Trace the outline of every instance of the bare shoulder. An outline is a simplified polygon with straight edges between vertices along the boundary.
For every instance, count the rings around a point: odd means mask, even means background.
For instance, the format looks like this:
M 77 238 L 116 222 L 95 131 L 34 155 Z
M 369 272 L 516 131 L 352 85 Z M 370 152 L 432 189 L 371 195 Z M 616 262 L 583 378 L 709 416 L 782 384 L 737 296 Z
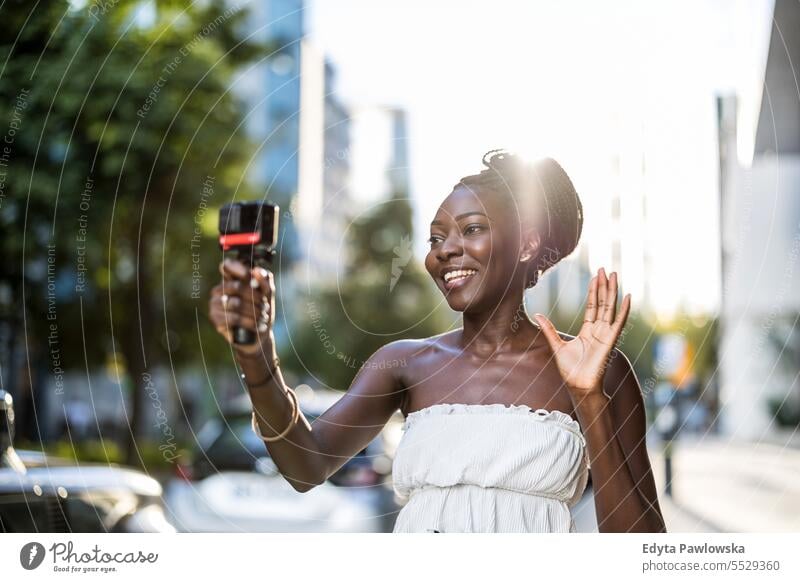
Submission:
M 373 352 L 359 367 L 345 395 L 353 399 L 357 397 L 364 397 L 359 405 L 360 409 L 364 410 L 364 402 L 369 401 L 374 404 L 381 400 L 385 402 L 391 402 L 391 406 L 396 408 L 401 402 L 404 394 L 405 380 L 403 370 L 407 368 L 413 353 L 413 344 L 408 340 L 396 340 L 383 345 Z
M 377 349 L 369 359 L 369 362 L 377 364 L 383 363 L 385 364 L 392 363 L 396 364 L 401 363 L 404 359 L 408 359 L 412 353 L 413 344 L 416 340 L 401 339 L 393 341 L 386 344 Z
M 444 350 L 451 349 L 453 345 L 452 340 L 459 330 L 454 330 L 424 338 L 394 340 L 384 346 L 379 351 L 383 350 L 386 355 L 404 358 L 409 362 L 428 353 L 432 350 Z
M 407 369 L 422 355 L 428 351 L 431 345 L 429 341 L 433 338 L 423 338 L 421 339 L 404 339 L 392 341 L 382 346 L 373 353 L 365 364 L 365 367 L 388 370 L 392 371 L 392 376 L 402 384 L 402 375 L 400 371 Z

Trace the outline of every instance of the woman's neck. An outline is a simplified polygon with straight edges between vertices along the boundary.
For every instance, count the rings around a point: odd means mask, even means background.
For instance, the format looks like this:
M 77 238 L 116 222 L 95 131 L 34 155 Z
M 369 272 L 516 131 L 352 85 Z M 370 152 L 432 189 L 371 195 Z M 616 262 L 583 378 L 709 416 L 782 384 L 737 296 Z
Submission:
M 523 299 L 520 297 L 501 302 L 489 311 L 480 313 L 463 313 L 463 328 L 459 344 L 462 350 L 483 357 L 499 353 L 511 353 L 528 350 L 539 332 L 539 327 L 531 321 L 525 310 Z

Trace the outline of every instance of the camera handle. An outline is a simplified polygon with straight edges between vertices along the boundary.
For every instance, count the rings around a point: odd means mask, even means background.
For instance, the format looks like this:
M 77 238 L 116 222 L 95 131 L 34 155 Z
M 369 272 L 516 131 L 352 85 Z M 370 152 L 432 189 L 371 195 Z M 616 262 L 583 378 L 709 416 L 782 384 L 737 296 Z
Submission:
M 270 269 L 272 265 L 272 259 L 274 251 L 270 252 L 263 249 L 258 249 L 248 252 L 243 252 L 237 249 L 227 252 L 228 256 L 245 264 L 250 266 L 250 270 L 255 266 Z M 233 343 L 239 345 L 252 345 L 256 343 L 257 339 L 257 335 L 255 331 L 239 326 L 232 327 Z
M 239 202 L 226 205 L 220 209 L 219 218 L 220 246 L 226 256 L 250 266 L 250 271 L 255 267 L 271 268 L 273 261 L 273 257 L 276 252 L 279 217 L 279 205 L 262 202 Z M 232 331 L 233 335 L 233 343 L 241 345 L 251 345 L 257 342 L 257 332 L 244 328 L 234 326 Z

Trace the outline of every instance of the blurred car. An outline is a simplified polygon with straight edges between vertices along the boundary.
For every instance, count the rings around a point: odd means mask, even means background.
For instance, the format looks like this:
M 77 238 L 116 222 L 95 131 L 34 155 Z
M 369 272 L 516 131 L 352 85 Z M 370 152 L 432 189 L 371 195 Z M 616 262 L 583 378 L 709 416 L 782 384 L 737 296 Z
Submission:
M 202 479 L 222 471 L 254 471 L 258 460 L 268 456 L 266 445 L 251 429 L 252 406 L 247 395 L 242 395 L 227 408 L 220 417 L 213 418 L 206 422 L 198 433 L 198 447 L 190 461 L 179 466 L 180 476 L 189 479 Z M 354 487 L 368 487 L 380 484 L 391 469 L 391 450 L 382 432 L 368 446 L 346 462 L 328 481 L 336 485 Z M 334 403 L 341 397 L 341 393 L 331 391 L 305 392 L 301 390 L 298 396 L 302 412 L 309 422 L 313 423 Z
M 297 492 L 279 472 L 269 455 L 265 444 L 251 429 L 252 406 L 246 394 L 219 417 L 209 420 L 198 433 L 198 446 L 190 461 L 178 466 L 175 479 L 166 485 L 165 497 L 171 520 L 180 531 L 339 532 L 360 532 L 387 531 L 386 515 L 392 516 L 395 509 L 393 493 L 387 479 L 391 469 L 391 427 L 377 437 L 360 453 L 348 461 L 327 481 L 304 493 Z M 342 395 L 335 392 L 312 392 L 297 389 L 303 415 L 312 423 Z
M 14 421 L 13 401 L 10 393 L 0 390 L 0 513 L 0 531 L 5 532 L 75 533 L 92 532 L 175 532 L 175 528 L 167 521 L 163 511 L 161 485 L 154 479 L 139 471 L 100 463 L 78 463 L 36 451 L 18 450 L 13 447 Z

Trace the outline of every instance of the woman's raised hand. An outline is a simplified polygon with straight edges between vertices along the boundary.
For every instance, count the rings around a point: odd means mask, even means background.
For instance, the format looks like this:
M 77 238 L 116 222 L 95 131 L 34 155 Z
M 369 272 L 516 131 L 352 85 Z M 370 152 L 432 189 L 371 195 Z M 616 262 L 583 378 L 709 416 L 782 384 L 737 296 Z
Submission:
M 571 394 L 579 399 L 591 394 L 602 393 L 602 384 L 609 357 L 627 320 L 630 309 L 630 293 L 622 299 L 619 314 L 616 309 L 618 285 L 616 273 L 612 272 L 610 277 L 606 277 L 605 271 L 602 267 L 589 285 L 584 321 L 579 333 L 573 340 L 566 341 L 561 338 L 552 323 L 543 315 L 538 313 L 534 316 L 541 328 L 553 352 L 557 366 Z
M 251 270 L 242 262 L 226 258 L 219 266 L 224 281 L 211 290 L 209 304 L 209 317 L 218 332 L 242 355 L 249 356 L 263 354 L 269 357 L 275 354 L 275 346 L 273 330 L 275 306 L 275 290 L 272 271 L 257 267 Z M 246 345 L 233 343 L 233 327 L 242 327 L 255 332 L 258 339 L 254 344 Z

